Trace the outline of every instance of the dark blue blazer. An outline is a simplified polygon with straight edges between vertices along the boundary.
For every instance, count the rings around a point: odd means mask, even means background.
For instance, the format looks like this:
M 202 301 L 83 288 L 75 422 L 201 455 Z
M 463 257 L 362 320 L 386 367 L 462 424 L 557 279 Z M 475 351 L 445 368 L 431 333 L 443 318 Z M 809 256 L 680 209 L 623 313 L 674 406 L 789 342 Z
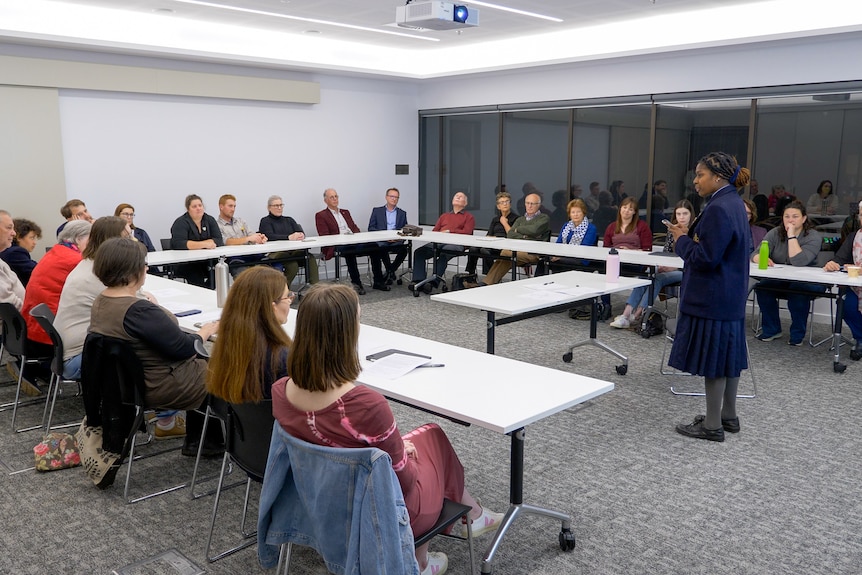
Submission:
M 26 287 L 37 262 L 32 259 L 29 252 L 20 245 L 15 244 L 0 253 L 0 258 L 15 272 L 22 284 Z
M 384 206 L 373 208 L 368 227 L 368 231 L 376 231 L 387 230 L 386 207 Z M 401 229 L 408 223 L 406 211 L 396 207 L 396 224 L 395 229 Z
M 687 236 L 681 236 L 676 242 L 674 250 L 685 262 L 680 290 L 680 311 L 692 316 L 723 321 L 744 319 L 748 287 L 751 233 L 743 203 L 734 186 L 726 186 L 716 192 L 696 219 Z

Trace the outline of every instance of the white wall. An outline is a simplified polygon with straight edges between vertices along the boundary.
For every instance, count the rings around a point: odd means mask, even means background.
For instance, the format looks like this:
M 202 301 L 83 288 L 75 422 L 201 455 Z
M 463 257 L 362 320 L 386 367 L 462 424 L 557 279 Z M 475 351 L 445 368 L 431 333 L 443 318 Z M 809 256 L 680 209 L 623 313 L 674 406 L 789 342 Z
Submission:
M 862 33 L 856 33 L 719 48 L 705 49 L 542 67 L 518 71 L 470 75 L 424 81 L 419 98 L 419 109 L 435 109 L 455 107 L 653 94 L 808 83 L 859 80 L 862 76 L 862 59 L 855 57 L 862 49 Z
M 418 136 L 414 85 L 407 83 L 321 76 L 321 103 L 317 105 L 295 105 L 196 98 L 166 97 L 78 91 L 61 91 L 60 113 L 68 197 L 84 198 L 93 215 L 111 215 L 118 202 L 135 204 L 137 225 L 147 230 L 156 244 L 159 237 L 169 237 L 170 223 L 184 211 L 183 198 L 192 192 L 202 196 L 209 214 L 217 215 L 217 198 L 226 192 L 238 196 L 237 214 L 254 226 L 266 212 L 266 198 L 272 194 L 282 195 L 287 203 L 285 214 L 293 217 L 311 234 L 315 235 L 313 214 L 323 208 L 322 195 L 327 186 L 338 189 L 342 207 L 351 210 L 359 226 L 365 229 L 372 206 L 382 205 L 386 187 L 395 186 L 401 188 L 403 208 L 416 213 Z M 394 176 L 395 163 L 410 164 L 409 176 Z

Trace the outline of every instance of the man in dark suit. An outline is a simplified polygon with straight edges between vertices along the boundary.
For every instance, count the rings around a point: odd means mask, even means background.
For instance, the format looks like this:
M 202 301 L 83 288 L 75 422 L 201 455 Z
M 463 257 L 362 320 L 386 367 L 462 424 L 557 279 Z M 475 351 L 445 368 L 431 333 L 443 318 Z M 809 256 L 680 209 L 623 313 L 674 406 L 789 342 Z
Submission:
M 357 255 L 369 255 L 372 261 L 373 281 L 372 288 L 387 292 L 391 289 L 385 282 L 386 277 L 380 272 L 381 266 L 379 249 L 376 243 L 365 243 L 338 247 L 323 247 L 322 252 L 325 260 L 331 259 L 335 254 L 336 248 L 339 255 L 345 259 L 352 284 L 359 295 L 366 293 L 361 281 L 356 258 Z M 360 233 L 359 229 L 348 210 L 339 209 L 339 198 L 336 190 L 329 188 L 324 193 L 324 201 L 328 207 L 315 214 L 316 227 L 320 236 L 329 235 Z
M 399 230 L 408 224 L 406 211 L 397 207 L 400 196 L 399 190 L 393 187 L 386 190 L 386 205 L 373 208 L 369 222 L 368 231 Z M 408 254 L 409 246 L 405 241 L 392 240 L 387 242 L 378 242 L 378 246 L 381 248 L 379 261 L 385 268 L 386 285 L 391 285 L 396 278 L 396 273 Z M 382 276 L 384 272 L 381 268 L 374 270 L 375 276 Z M 389 256 L 390 252 L 396 255 L 395 260 L 391 261 Z

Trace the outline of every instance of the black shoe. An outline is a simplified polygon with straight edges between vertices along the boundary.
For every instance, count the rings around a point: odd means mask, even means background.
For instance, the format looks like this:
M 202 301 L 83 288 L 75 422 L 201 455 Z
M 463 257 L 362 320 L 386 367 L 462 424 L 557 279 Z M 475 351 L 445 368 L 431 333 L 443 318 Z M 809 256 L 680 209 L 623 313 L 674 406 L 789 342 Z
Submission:
M 676 427 L 676 431 L 680 434 L 690 437 L 695 438 L 718 442 L 722 442 L 725 440 L 724 433 L 724 429 L 720 428 L 716 430 L 712 430 L 706 429 L 703 425 L 703 420 L 699 420 L 697 418 L 690 424 L 678 424 Z
M 423 285 L 421 289 L 426 294 L 431 294 L 434 288 L 436 287 L 435 282 L 429 282 L 424 285 Z
M 408 285 L 408 289 L 410 292 L 414 292 L 416 287 L 416 283 L 418 282 L 412 282 Z
M 374 282 L 372 286 L 373 289 L 383 291 L 391 291 L 391 288 L 383 281 L 379 281 L 381 282 Z
M 862 345 L 858 341 L 850 352 L 850 358 L 855 361 L 859 361 L 862 357 Z
M 206 458 L 213 458 L 220 457 L 224 454 L 225 448 L 224 444 L 207 441 L 205 440 L 201 453 L 201 457 Z M 181 450 L 182 456 L 192 457 L 196 457 L 198 452 L 199 443 L 199 439 L 185 441 Z
M 387 285 L 392 285 L 397 279 L 396 273 L 391 271 L 387 273 L 387 274 L 385 282 Z
M 731 433 L 738 433 L 740 430 L 739 417 L 729 419 L 721 419 L 722 426 L 725 431 Z M 702 423 L 705 419 L 705 415 L 699 415 L 694 418 L 694 423 Z
M 353 288 L 357 293 L 359 295 L 364 295 L 367 293 L 362 285 L 363 284 L 357 284 L 353 283 Z

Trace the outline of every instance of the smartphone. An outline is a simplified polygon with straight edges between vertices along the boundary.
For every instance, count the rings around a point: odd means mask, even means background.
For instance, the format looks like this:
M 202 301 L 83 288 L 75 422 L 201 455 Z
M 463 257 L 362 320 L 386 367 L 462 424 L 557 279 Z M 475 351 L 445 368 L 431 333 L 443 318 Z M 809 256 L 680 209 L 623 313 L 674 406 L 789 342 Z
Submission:
M 666 219 L 663 219 L 662 222 L 665 226 L 669 226 L 673 225 L 672 222 Z
M 187 310 L 181 311 L 174 314 L 177 317 L 183 317 L 197 314 L 202 313 L 201 310 L 197 309 L 191 309 Z

